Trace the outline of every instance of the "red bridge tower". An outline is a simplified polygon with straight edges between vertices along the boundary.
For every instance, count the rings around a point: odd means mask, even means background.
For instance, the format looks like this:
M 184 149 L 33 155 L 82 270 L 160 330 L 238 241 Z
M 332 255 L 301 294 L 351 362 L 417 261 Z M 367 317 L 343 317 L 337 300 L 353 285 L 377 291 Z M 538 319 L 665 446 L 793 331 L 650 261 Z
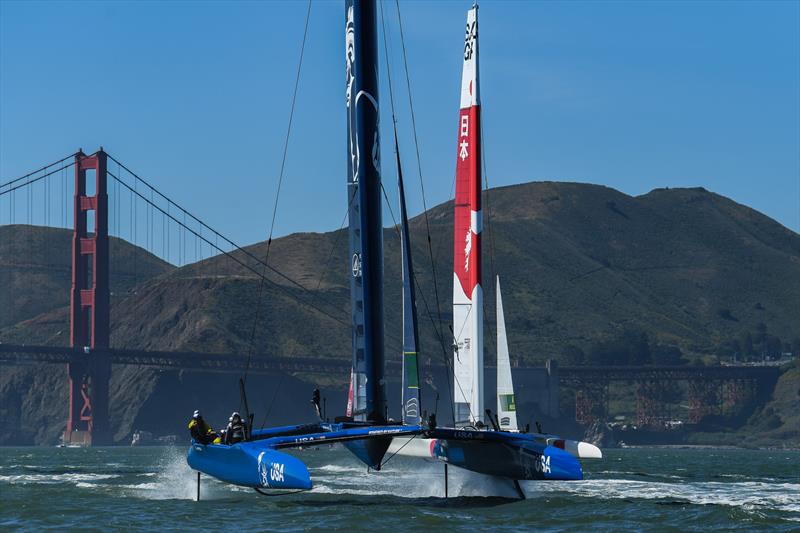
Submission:
M 69 388 L 69 414 L 64 436 L 64 443 L 88 445 L 112 444 L 108 412 L 111 363 L 107 356 L 95 355 L 94 348 L 109 348 L 110 324 L 109 254 L 107 175 L 107 155 L 102 149 L 89 157 L 80 150 L 75 157 L 74 228 L 72 248 L 71 329 L 71 347 L 82 349 L 83 354 L 68 364 Z M 94 171 L 94 194 L 87 194 L 87 171 Z

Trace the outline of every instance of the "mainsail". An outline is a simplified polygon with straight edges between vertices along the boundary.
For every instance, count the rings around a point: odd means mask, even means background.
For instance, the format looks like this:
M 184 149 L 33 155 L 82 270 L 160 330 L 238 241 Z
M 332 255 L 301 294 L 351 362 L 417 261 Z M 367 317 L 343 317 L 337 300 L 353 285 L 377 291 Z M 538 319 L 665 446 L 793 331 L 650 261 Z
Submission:
M 497 411 L 501 429 L 514 431 L 518 430 L 518 425 L 516 411 L 516 406 L 510 362 L 499 277 L 498 275 L 496 285 L 497 327 Z
M 453 331 L 454 337 L 454 393 L 457 425 L 474 424 L 483 420 L 484 407 L 483 384 L 483 298 L 481 283 L 481 250 L 480 237 L 482 228 L 481 193 L 480 104 L 478 78 L 478 46 L 477 5 L 468 11 L 465 38 L 460 107 L 458 129 L 454 229 Z
M 383 252 L 378 91 L 377 36 L 374 1 L 347 0 L 345 5 L 346 23 L 346 91 L 348 146 L 347 176 L 349 227 L 353 365 L 352 376 L 353 397 L 351 415 L 357 421 L 380 423 L 385 422 L 384 343 L 383 296 Z

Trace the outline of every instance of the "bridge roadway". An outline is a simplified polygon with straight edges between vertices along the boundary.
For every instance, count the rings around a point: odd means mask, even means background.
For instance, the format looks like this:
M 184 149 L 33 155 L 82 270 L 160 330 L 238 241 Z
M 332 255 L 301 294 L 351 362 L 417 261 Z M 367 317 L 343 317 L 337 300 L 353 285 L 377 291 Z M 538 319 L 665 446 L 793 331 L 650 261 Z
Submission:
M 113 364 L 141 365 L 167 369 L 177 369 L 219 372 L 242 372 L 248 365 L 248 356 L 241 354 L 220 354 L 191 352 L 151 351 L 120 349 L 86 350 L 78 348 L 0 344 L 0 364 L 66 363 L 91 357 L 107 356 Z M 730 380 L 745 379 L 763 381 L 774 381 L 780 375 L 780 368 L 772 366 L 560 366 L 554 368 L 561 386 L 579 387 L 588 383 L 616 381 L 697 380 Z M 351 366 L 348 358 L 299 356 L 283 357 L 266 356 L 258 354 L 251 357 L 249 363 L 249 373 L 267 373 L 279 371 L 323 374 L 346 375 L 350 372 Z M 386 376 L 399 378 L 401 374 L 400 362 L 388 360 L 386 364 Z M 544 367 L 519 367 L 520 371 L 545 371 Z M 435 372 L 444 370 L 444 365 L 436 364 L 427 367 Z

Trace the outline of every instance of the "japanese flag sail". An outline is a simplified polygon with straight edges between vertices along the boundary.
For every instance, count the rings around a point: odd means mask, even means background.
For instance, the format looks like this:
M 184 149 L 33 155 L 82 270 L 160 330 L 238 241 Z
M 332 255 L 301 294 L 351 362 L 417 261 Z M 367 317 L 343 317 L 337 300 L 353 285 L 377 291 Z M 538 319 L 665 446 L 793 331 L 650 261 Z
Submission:
M 454 225 L 453 333 L 454 337 L 454 393 L 457 425 L 473 424 L 484 419 L 483 376 L 483 297 L 481 283 L 481 232 L 482 228 L 481 189 L 480 105 L 478 71 L 478 38 L 477 5 L 468 11 L 463 54 L 463 66 L 456 152 L 456 181 Z

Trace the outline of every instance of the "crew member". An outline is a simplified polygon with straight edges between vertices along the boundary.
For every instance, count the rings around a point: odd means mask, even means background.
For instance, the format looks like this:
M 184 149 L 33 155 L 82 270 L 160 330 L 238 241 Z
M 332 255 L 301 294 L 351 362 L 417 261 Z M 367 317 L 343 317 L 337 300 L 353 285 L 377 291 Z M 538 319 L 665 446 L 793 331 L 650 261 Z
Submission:
M 320 407 L 320 390 L 317 388 L 315 388 L 312 394 L 311 402 L 314 407 L 317 417 L 322 421 L 322 415 Z
M 193 416 L 188 425 L 192 438 L 194 441 L 204 445 L 213 442 L 217 435 L 207 422 L 203 418 L 199 410 L 195 410 Z
M 229 423 L 225 431 L 225 444 L 231 445 L 246 440 L 247 430 L 246 425 L 238 412 L 233 412 L 229 419 Z

